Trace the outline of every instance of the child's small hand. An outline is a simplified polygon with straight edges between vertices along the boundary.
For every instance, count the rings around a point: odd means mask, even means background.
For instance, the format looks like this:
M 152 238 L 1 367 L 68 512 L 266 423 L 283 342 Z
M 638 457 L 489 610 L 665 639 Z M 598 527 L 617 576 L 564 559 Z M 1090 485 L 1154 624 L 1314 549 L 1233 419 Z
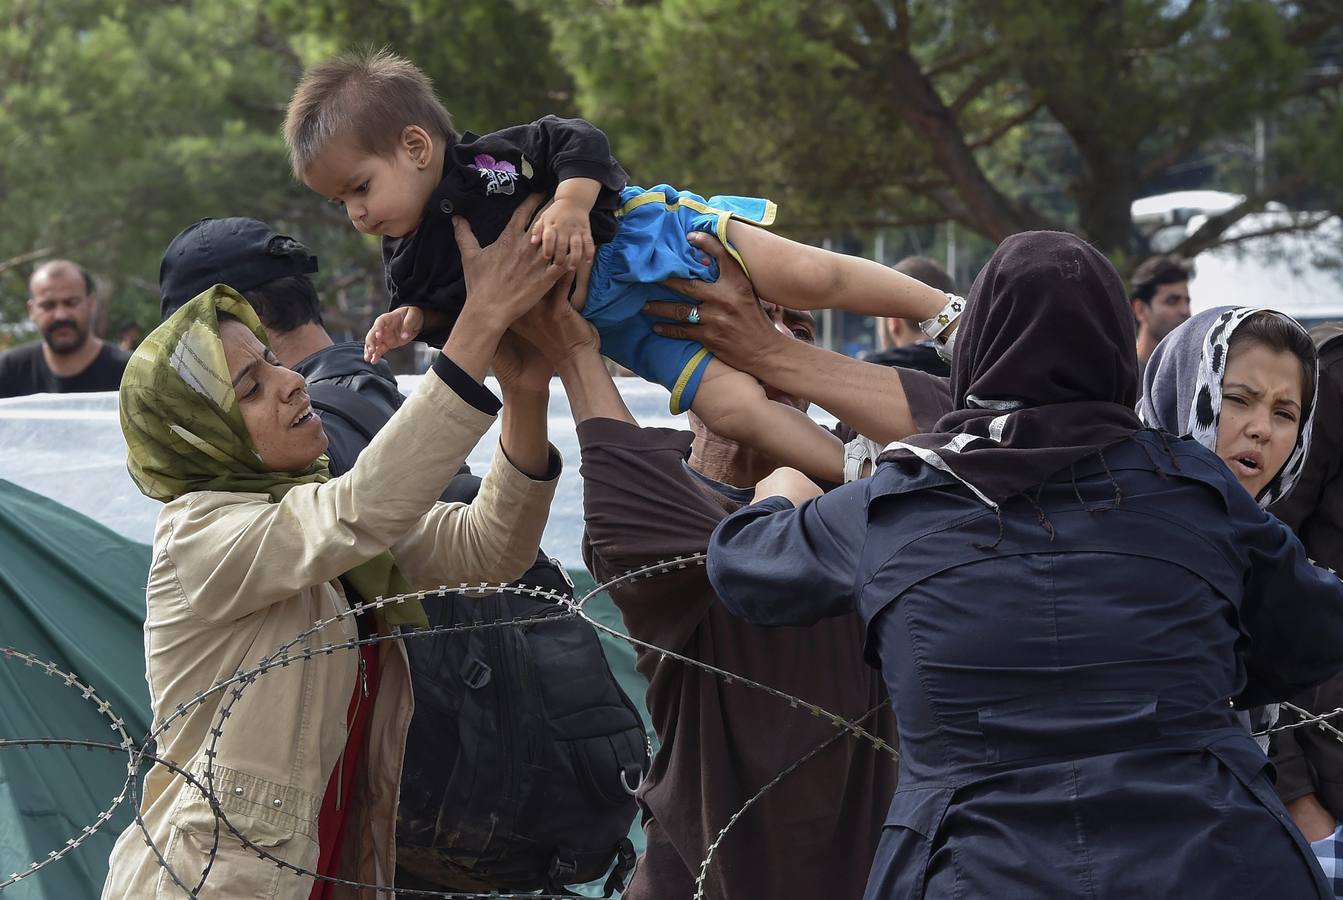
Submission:
M 365 339 L 365 360 L 370 363 L 377 363 L 387 351 L 406 345 L 418 335 L 424 324 L 424 314 L 418 307 L 404 306 L 380 315 L 375 320 Z
M 576 271 L 581 263 L 591 264 L 595 255 L 595 247 L 591 232 L 589 215 L 590 210 L 581 203 L 557 196 L 538 216 L 531 232 L 531 243 L 541 245 L 542 256 L 571 271 Z

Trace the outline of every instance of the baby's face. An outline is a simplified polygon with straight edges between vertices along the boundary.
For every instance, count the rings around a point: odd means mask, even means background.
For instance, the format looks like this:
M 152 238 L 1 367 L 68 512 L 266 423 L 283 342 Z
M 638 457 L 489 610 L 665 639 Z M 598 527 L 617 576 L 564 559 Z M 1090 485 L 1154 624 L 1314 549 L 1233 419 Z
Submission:
M 312 189 L 332 201 L 343 205 L 353 225 L 362 233 L 391 237 L 405 237 L 418 227 L 426 205 L 439 180 L 432 168 L 417 163 L 402 145 L 390 156 L 370 154 L 354 146 L 353 142 L 336 140 L 331 143 L 304 172 L 304 182 Z

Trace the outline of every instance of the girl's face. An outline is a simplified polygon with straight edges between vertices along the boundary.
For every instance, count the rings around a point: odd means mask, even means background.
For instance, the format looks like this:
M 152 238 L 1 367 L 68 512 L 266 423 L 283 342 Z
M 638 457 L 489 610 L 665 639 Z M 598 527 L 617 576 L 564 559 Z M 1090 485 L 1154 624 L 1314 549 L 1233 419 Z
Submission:
M 1292 352 L 1275 350 L 1260 343 L 1244 343 L 1230 350 L 1222 385 L 1222 402 L 1217 431 L 1216 452 L 1252 496 L 1257 496 L 1278 473 L 1292 452 L 1300 430 L 1303 413 L 1303 365 Z

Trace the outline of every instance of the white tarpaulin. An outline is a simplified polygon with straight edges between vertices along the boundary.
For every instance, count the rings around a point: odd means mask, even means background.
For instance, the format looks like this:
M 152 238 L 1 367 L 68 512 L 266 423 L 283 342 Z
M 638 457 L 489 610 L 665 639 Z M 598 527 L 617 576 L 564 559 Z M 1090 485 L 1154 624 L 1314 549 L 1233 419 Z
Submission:
M 155 520 L 161 505 L 141 495 L 130 479 L 125 466 L 125 443 L 120 432 L 115 393 L 43 395 L 0 400 L 0 477 L 45 496 L 82 513 L 133 540 L 151 544 Z M 578 445 L 566 395 L 557 380 L 552 384 L 549 421 L 550 439 L 563 456 L 565 466 L 543 538 L 543 549 L 571 567 L 581 567 L 582 497 Z M 616 382 L 634 417 L 644 426 L 687 428 L 686 416 L 670 416 L 666 389 L 634 378 L 620 378 Z M 498 422 L 467 458 L 474 473 L 484 475 L 498 442 Z M 414 388 L 418 376 L 400 377 L 403 394 Z M 821 421 L 834 422 L 818 412 Z M 498 393 L 492 378 L 488 385 Z

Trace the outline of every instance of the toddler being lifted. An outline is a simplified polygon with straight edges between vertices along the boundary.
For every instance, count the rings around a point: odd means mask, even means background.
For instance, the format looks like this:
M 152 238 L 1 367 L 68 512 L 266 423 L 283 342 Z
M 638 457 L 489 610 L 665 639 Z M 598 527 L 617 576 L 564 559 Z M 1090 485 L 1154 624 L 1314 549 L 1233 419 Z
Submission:
M 306 70 L 289 105 L 284 132 L 294 172 L 309 188 L 343 205 L 358 231 L 381 236 L 392 311 L 379 317 L 365 342 L 370 360 L 415 338 L 441 345 L 465 302 L 465 285 L 451 217 L 464 216 L 481 246 L 494 242 L 524 197 L 541 192 L 548 200 L 531 227 L 540 253 L 577 273 L 572 302 L 598 331 L 604 355 L 670 391 L 673 414 L 689 408 L 716 434 L 761 450 L 780 463 L 834 483 L 844 479 L 844 452 L 839 440 L 797 409 L 769 400 L 757 380 L 720 362 L 698 343 L 661 336 L 651 330 L 655 320 L 642 313 L 645 303 L 673 295 L 661 282 L 670 277 L 716 280 L 718 264 L 688 244 L 687 235 L 698 230 L 714 234 L 748 274 L 759 296 L 796 310 L 835 307 L 866 315 L 902 317 L 911 309 L 929 309 L 929 292 L 951 317 L 961 302 L 874 262 L 793 242 L 765 230 L 774 218 L 774 204 L 764 199 L 725 196 L 706 199 L 662 184 L 648 189 L 629 186 L 604 134 L 586 121 L 552 116 L 485 135 L 457 134 L 426 76 L 406 60 L 382 51 L 338 57 Z

